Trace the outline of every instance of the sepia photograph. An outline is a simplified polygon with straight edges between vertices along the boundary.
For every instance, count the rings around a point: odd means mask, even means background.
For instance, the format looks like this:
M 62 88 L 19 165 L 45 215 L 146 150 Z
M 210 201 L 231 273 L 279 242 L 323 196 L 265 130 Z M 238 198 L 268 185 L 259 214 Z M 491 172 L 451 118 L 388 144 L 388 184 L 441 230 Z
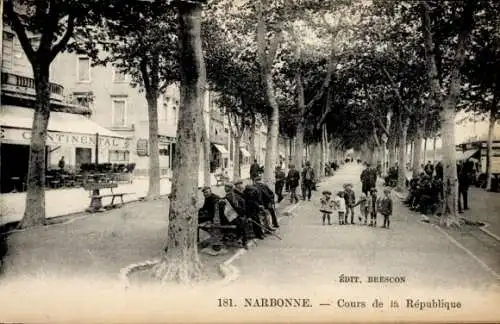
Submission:
M 1 34 L 0 129 L 0 323 L 287 323 L 500 322 L 500 0 L 0 0 Z

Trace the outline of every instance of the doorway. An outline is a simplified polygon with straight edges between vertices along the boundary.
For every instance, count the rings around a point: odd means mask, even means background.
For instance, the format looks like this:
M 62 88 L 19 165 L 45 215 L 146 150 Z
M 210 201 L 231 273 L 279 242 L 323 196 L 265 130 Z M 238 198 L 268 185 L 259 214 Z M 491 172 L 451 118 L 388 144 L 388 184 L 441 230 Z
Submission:
M 75 170 L 79 170 L 81 165 L 84 164 L 88 164 L 92 163 L 92 150 L 89 148 L 79 148 L 77 147 L 75 151 Z
M 0 153 L 1 157 L 0 184 L 0 192 L 5 193 L 15 191 L 22 191 L 25 180 L 28 172 L 29 158 L 29 145 L 2 144 Z

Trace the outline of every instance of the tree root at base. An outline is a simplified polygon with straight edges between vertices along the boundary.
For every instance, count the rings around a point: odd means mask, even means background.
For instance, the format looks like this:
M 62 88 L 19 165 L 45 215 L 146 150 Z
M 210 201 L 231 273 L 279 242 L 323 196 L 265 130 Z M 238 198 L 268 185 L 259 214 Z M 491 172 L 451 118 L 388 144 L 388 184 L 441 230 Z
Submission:
M 184 260 L 168 260 L 164 258 L 162 261 L 153 268 L 154 274 L 155 277 L 160 280 L 162 285 L 166 285 L 170 282 L 176 282 L 184 285 L 188 285 L 192 283 L 200 281 L 202 274 L 202 264 L 198 259 L 197 261 L 193 260 L 189 262 Z

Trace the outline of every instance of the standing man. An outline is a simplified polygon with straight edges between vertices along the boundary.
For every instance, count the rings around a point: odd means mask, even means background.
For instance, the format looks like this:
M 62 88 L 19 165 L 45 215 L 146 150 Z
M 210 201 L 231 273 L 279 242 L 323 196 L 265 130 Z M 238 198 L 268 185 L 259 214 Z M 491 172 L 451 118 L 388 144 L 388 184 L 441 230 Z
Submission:
M 290 163 L 289 167 L 289 171 L 287 176 L 287 180 L 286 180 L 289 187 L 290 193 L 290 203 L 294 203 L 294 199 L 297 204 L 299 200 L 296 191 L 299 184 L 300 176 L 299 171 L 296 170 L 294 165 Z
M 261 196 L 262 204 L 266 210 L 270 212 L 272 222 L 272 226 L 275 228 L 279 228 L 279 224 L 277 218 L 277 217 L 274 206 L 274 194 L 272 191 L 266 184 L 262 183 L 262 180 L 260 176 L 255 179 L 255 185 L 260 191 Z
M 440 160 L 436 165 L 435 168 L 436 178 L 443 180 L 443 176 L 444 172 L 442 164 Z
M 283 195 L 282 193 L 285 182 L 286 176 L 281 167 L 277 165 L 275 175 L 275 192 L 278 197 L 278 198 L 277 202 L 280 203 L 283 199 Z
M 365 169 L 362 172 L 360 176 L 360 179 L 362 183 L 362 192 L 367 196 L 371 189 L 372 188 L 369 183 L 370 179 L 370 166 L 367 162 Z
M 58 166 L 61 171 L 63 171 L 65 166 L 65 160 L 64 156 L 62 156 L 58 163 Z
M 250 178 L 251 178 L 254 183 L 257 176 L 259 176 L 260 168 L 259 163 L 258 165 L 257 159 L 254 159 L 254 161 L 250 168 Z
M 311 166 L 309 161 L 307 161 L 301 175 L 302 179 L 302 190 L 303 200 L 305 200 L 307 195 L 308 201 L 312 200 L 311 199 L 313 186 L 314 186 L 315 176 L 314 171 Z

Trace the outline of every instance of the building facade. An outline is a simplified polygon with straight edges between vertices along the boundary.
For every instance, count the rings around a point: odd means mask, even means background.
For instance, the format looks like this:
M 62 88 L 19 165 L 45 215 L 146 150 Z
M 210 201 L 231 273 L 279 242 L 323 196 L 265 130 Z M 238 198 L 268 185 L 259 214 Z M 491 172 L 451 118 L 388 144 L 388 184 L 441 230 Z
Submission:
M 20 191 L 24 186 L 28 168 L 30 139 L 34 113 L 35 95 L 35 84 L 31 66 L 15 34 L 8 26 L 4 25 L 2 32 L 1 100 L 0 111 L 0 150 L 1 192 Z M 50 93 L 51 115 L 49 120 L 46 147 L 46 163 L 45 167 L 48 171 L 59 168 L 59 161 L 64 157 L 66 170 L 75 170 L 85 163 L 90 163 L 96 160 L 104 161 L 108 160 L 114 150 L 126 150 L 130 143 L 126 137 L 110 130 L 94 122 L 88 118 L 90 111 L 76 102 L 69 101 L 60 76 L 64 71 L 58 64 L 57 60 L 50 66 Z M 38 46 L 39 38 L 35 36 L 30 36 L 30 40 L 35 48 Z M 99 152 L 96 156 L 96 148 Z

